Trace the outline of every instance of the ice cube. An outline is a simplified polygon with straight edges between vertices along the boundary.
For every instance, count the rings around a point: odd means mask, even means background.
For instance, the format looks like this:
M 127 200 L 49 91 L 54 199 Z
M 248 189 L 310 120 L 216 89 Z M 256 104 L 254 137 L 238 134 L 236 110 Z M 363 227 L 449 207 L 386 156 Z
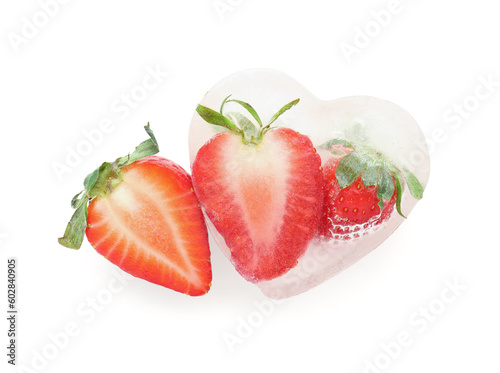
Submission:
M 265 69 L 256 69 L 239 72 L 228 77 L 218 83 L 203 97 L 200 104 L 216 110 L 228 95 L 251 104 L 262 118 L 270 118 L 278 108 L 299 97 L 301 102 L 274 122 L 276 126 L 288 127 L 310 137 L 313 143 L 317 147 L 334 138 L 339 138 L 355 143 L 363 143 L 366 147 L 380 151 L 400 170 L 406 169 L 415 175 L 424 188 L 427 183 L 430 164 L 425 138 L 417 123 L 405 110 L 390 102 L 373 97 L 361 96 L 347 97 L 329 101 L 320 100 L 314 96 L 300 84 L 285 74 L 275 70 Z M 353 235 L 347 239 L 341 239 L 318 237 L 311 241 L 305 253 L 299 260 L 297 265 L 284 275 L 269 281 L 262 281 L 256 284 L 268 297 L 279 299 L 294 296 L 322 283 L 355 263 L 382 243 L 405 219 L 394 212 L 390 218 L 381 224 L 361 230 L 361 234 Z M 215 134 L 220 132 L 220 127 L 207 124 L 198 114 L 194 113 L 190 129 L 189 142 L 191 163 L 193 162 L 199 149 Z M 401 207 L 403 214 L 407 216 L 418 201 L 409 192 L 407 186 L 403 184 Z M 231 254 L 224 241 L 223 237 L 217 232 L 212 224 L 208 223 L 210 232 L 226 257 L 231 258 Z M 239 105 L 233 103 L 227 105 L 226 110 L 230 112 L 238 112 L 248 117 L 248 113 Z M 332 155 L 329 151 L 317 148 L 323 165 Z

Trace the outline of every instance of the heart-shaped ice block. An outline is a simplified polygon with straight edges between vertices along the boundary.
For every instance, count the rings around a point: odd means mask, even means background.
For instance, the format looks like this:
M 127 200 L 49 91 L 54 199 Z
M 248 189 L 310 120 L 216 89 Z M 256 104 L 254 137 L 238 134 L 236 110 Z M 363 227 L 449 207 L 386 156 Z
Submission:
M 408 170 L 419 180 L 424 189 L 429 175 L 429 156 L 424 136 L 415 120 L 404 110 L 393 103 L 373 97 L 361 96 L 347 97 L 325 102 L 315 97 L 301 85 L 285 74 L 278 71 L 267 69 L 255 69 L 236 73 L 222 80 L 209 90 L 199 104 L 217 110 L 228 95 L 251 104 L 262 118 L 268 119 L 285 103 L 300 98 L 300 103 L 280 117 L 273 125 L 287 127 L 309 136 L 322 159 L 322 165 L 332 156 L 330 152 L 319 148 L 319 146 L 334 138 L 340 138 L 353 143 L 363 143 L 367 148 L 379 150 L 400 169 Z M 381 244 L 405 220 L 399 213 L 392 213 L 388 219 L 360 235 L 353 235 L 347 239 L 327 238 L 319 236 L 310 242 L 305 253 L 298 261 L 296 266 L 280 277 L 270 280 L 258 282 L 257 285 L 267 297 L 279 299 L 289 297 L 303 292 L 321 283 L 350 266 Z M 221 131 L 220 127 L 208 124 L 196 113 L 194 113 L 189 134 L 189 145 L 191 164 L 194 162 L 197 152 L 212 136 Z M 417 201 L 409 192 L 406 183 L 402 183 L 401 211 L 407 218 Z M 225 256 L 231 259 L 231 253 L 224 240 L 208 219 L 206 219 L 211 233 Z M 232 109 L 248 115 L 243 107 Z

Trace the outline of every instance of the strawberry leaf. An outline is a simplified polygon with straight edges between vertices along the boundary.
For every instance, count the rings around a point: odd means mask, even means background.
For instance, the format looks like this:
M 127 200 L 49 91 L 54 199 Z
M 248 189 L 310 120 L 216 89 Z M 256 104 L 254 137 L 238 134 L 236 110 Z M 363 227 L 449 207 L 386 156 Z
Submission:
M 382 167 L 380 173 L 380 175 L 378 183 L 378 194 L 381 198 L 386 199 L 390 199 L 392 196 L 394 192 L 394 182 L 389 171 L 384 167 Z
M 71 206 L 74 210 L 75 209 L 79 206 L 81 199 L 82 198 L 78 198 L 85 192 L 85 189 L 74 196 L 71 201 Z
M 135 148 L 134 152 L 124 157 L 119 158 L 115 163 L 118 168 L 120 168 L 133 163 L 138 160 L 151 155 L 158 154 L 159 150 L 158 144 L 154 135 L 148 124 L 144 127 L 146 131 L 150 138 L 146 140 L 141 143 Z M 111 164 L 112 168 L 116 165 Z
M 392 177 L 393 177 L 396 183 L 396 209 L 400 216 L 401 216 L 406 219 L 406 216 L 402 213 L 401 209 L 402 193 L 402 185 L 399 172 L 395 169 L 392 173 Z
M 224 127 L 228 129 L 237 134 L 241 134 L 241 130 L 237 127 L 235 123 L 228 118 L 221 114 L 207 107 L 200 105 L 198 105 L 196 110 L 201 117 L 207 122 L 211 124 Z
M 245 141 L 250 142 L 258 136 L 258 130 L 256 126 L 249 119 L 243 115 L 237 112 L 227 113 L 227 116 L 232 118 L 239 128 L 242 130 Z
M 84 190 L 73 197 L 71 205 L 75 210 L 66 228 L 64 235 L 57 240 L 61 245 L 73 249 L 79 249 L 83 241 L 87 224 L 87 215 L 88 203 L 97 196 L 106 197 L 121 180 L 120 173 L 120 169 L 126 165 L 130 164 L 144 157 L 158 153 L 159 149 L 156 139 L 148 124 L 144 127 L 150 138 L 140 143 L 132 154 L 122 157 L 111 163 L 105 162 L 97 169 L 87 176 L 84 181 Z
M 360 146 L 339 138 L 334 138 L 317 147 L 328 150 L 333 154 L 341 156 L 334 146 L 339 145 L 353 149 L 353 151 L 344 156 L 337 165 L 336 174 L 337 181 L 341 189 L 352 184 L 357 177 L 361 174 L 361 179 L 366 187 L 376 186 L 377 190 L 378 205 L 383 211 L 384 200 L 391 199 L 396 192 L 396 210 L 402 217 L 406 218 L 401 209 L 403 186 L 405 181 L 412 196 L 417 199 L 422 199 L 424 189 L 422 185 L 413 173 L 406 169 L 400 170 L 380 151 L 364 146 Z M 348 138 L 358 138 L 359 141 L 363 132 L 363 127 L 359 123 L 354 126 L 354 130 L 350 132 Z
M 362 180 L 365 186 L 367 187 L 371 186 L 376 185 L 379 177 L 380 167 L 381 166 L 375 165 L 369 165 L 363 173 L 362 176 Z
M 283 107 L 274 115 L 266 126 L 265 128 L 269 128 L 271 124 L 275 122 L 283 113 L 290 109 L 297 104 L 300 100 L 301 99 L 296 99 L 287 104 Z
M 268 124 L 264 128 L 261 119 L 253 107 L 249 103 L 234 99 L 230 99 L 231 95 L 228 95 L 223 101 L 220 108 L 220 112 L 217 112 L 207 107 L 200 105 L 197 106 L 196 110 L 203 119 L 210 124 L 226 128 L 233 132 L 233 133 L 242 137 L 244 143 L 250 143 L 257 144 L 261 142 L 266 132 L 270 130 L 270 126 L 280 116 L 298 103 L 300 99 L 292 101 L 284 106 L 273 116 Z M 226 116 L 223 113 L 224 107 L 227 102 L 234 102 L 244 107 L 256 121 L 258 126 L 253 124 L 252 121 L 240 114 L 231 113 Z M 230 116 L 234 119 L 236 119 L 236 123 L 231 119 L 227 116 Z M 259 129 L 255 134 L 255 128 Z
M 228 102 L 229 98 L 233 95 L 231 94 L 229 95 L 225 98 L 221 104 L 220 110 L 220 114 L 223 115 L 223 111 L 225 104 Z
M 403 169 L 403 175 L 408 186 L 408 188 L 410 192 L 414 198 L 419 199 L 423 198 L 423 193 L 424 189 L 423 187 L 414 174 L 409 171 L 405 169 Z
M 329 150 L 332 146 L 339 145 L 341 145 L 348 148 L 355 149 L 353 145 L 348 141 L 343 139 L 339 139 L 335 138 L 336 139 L 332 139 L 320 145 L 319 148 L 325 149 Z
M 97 181 L 98 180 L 100 168 L 99 168 L 95 170 L 85 178 L 84 183 L 85 190 L 90 191 Z
M 252 116 L 257 122 L 259 125 L 259 127 L 263 127 L 262 122 L 259 116 L 253 107 L 249 104 L 245 102 L 239 100 L 233 99 L 229 100 L 226 101 L 228 102 L 234 102 L 239 104 L 245 108 Z
M 67 226 L 65 231 L 64 236 L 58 239 L 59 244 L 68 248 L 77 250 L 80 248 L 84 238 L 84 235 L 87 222 L 87 208 L 88 198 L 82 198 L 71 219 Z
M 379 200 L 378 205 L 379 206 L 381 213 L 383 210 L 383 199 L 379 194 L 378 196 Z
M 356 152 L 351 152 L 341 159 L 337 166 L 336 171 L 336 175 L 337 181 L 341 189 L 342 189 L 352 184 L 356 178 L 358 178 L 367 166 L 365 158 L 360 154 Z

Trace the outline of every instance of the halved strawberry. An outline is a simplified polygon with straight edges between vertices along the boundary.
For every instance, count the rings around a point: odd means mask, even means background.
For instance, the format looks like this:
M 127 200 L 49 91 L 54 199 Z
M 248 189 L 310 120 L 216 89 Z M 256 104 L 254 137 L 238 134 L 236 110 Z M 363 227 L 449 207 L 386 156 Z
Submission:
M 142 143 L 133 154 L 123 157 L 112 163 L 105 163 L 85 180 L 85 191 L 75 197 L 72 203 L 77 210 L 68 226 L 64 237 L 59 239 L 60 244 L 77 250 L 81 245 L 85 230 L 88 240 L 97 251 L 124 271 L 153 283 L 193 296 L 202 295 L 208 292 L 212 278 L 208 235 L 203 216 L 188 173 L 174 162 L 154 155 L 158 150 L 154 136 L 146 126 L 151 139 Z
M 254 109 L 247 103 L 226 98 L 219 113 L 199 104 L 197 110 L 201 117 L 209 123 L 225 127 L 231 131 L 218 133 L 199 149 L 192 166 L 192 174 L 194 189 L 208 217 L 222 236 L 231 252 L 231 260 L 240 274 L 249 281 L 254 282 L 273 279 L 285 273 L 296 265 L 297 261 L 304 253 L 310 240 L 315 236 L 322 212 L 324 180 L 321 171 L 321 161 L 309 138 L 287 128 L 271 128 L 271 124 L 283 113 L 296 104 L 298 99 L 283 107 L 265 127 Z M 223 115 L 223 109 L 226 102 L 236 102 L 248 110 L 257 123 L 253 123 L 241 114 Z
M 325 188 L 325 201 L 323 215 L 318 232 L 323 238 L 346 239 L 356 238 L 368 232 L 370 228 L 376 226 L 389 219 L 393 212 L 395 207 L 399 214 L 404 217 L 401 211 L 401 199 L 403 191 L 402 179 L 404 179 L 412 195 L 418 199 L 422 198 L 423 188 L 415 176 L 406 169 L 400 170 L 392 164 L 380 152 L 361 147 L 357 149 L 350 142 L 335 139 L 328 142 L 320 147 L 328 149 L 332 153 L 332 157 L 327 160 L 323 168 L 323 173 L 326 181 Z

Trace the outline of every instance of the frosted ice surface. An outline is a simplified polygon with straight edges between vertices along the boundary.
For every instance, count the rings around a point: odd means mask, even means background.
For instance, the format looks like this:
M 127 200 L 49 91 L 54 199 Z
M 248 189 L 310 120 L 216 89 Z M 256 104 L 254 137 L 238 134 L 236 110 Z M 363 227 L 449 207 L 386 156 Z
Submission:
M 316 147 L 333 138 L 340 138 L 357 143 L 361 141 L 372 148 L 380 150 L 400 169 L 405 168 L 412 172 L 425 188 L 429 174 L 429 156 L 424 136 L 415 120 L 404 110 L 393 103 L 372 97 L 362 96 L 347 97 L 329 101 L 319 100 L 293 79 L 278 71 L 266 69 L 258 69 L 239 72 L 224 79 L 214 86 L 201 100 L 200 104 L 218 110 L 224 98 L 231 94 L 237 99 L 250 103 L 265 123 L 283 105 L 299 97 L 300 103 L 280 117 L 273 125 L 291 128 L 310 137 Z M 313 240 L 304 255 L 296 266 L 283 276 L 269 281 L 264 281 L 257 284 L 264 294 L 275 299 L 290 297 L 305 291 L 323 282 L 356 262 L 383 242 L 405 219 L 395 212 L 388 220 L 361 237 L 348 240 Z M 216 133 L 221 131 L 218 127 L 207 124 L 198 114 L 194 113 L 190 129 L 189 139 L 190 157 L 192 163 L 200 147 Z M 417 202 L 404 187 L 402 202 L 402 211 L 407 216 Z M 230 252 L 223 239 L 210 222 L 209 228 L 217 243 L 225 255 L 230 259 Z M 224 108 L 226 112 L 236 111 L 248 116 L 247 112 L 237 104 L 231 103 Z M 318 149 L 323 164 L 331 156 L 330 152 Z

